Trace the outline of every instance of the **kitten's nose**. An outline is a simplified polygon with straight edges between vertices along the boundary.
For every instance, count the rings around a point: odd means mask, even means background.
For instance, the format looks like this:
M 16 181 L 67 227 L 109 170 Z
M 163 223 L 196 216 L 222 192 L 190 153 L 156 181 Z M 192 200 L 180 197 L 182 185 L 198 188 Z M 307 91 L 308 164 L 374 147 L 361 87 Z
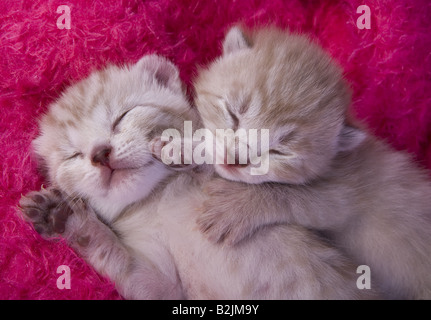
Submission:
M 92 160 L 92 164 L 96 166 L 98 165 L 107 166 L 109 167 L 109 157 L 111 153 L 112 148 L 110 147 L 104 146 L 96 148 L 93 152 Z

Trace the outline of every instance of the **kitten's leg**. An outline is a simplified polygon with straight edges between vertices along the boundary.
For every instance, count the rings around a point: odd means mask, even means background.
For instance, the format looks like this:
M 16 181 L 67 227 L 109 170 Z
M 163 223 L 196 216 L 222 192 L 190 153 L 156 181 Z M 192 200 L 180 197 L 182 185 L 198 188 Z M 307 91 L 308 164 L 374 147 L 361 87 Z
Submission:
M 209 197 L 203 204 L 203 212 L 197 222 L 202 232 L 213 242 L 223 242 L 229 245 L 234 245 L 251 235 L 257 230 L 262 227 L 268 225 L 288 222 L 290 219 L 286 209 L 280 208 L 280 203 L 282 196 L 269 190 L 264 185 L 253 185 L 225 180 L 219 178 L 215 178 L 207 183 L 203 188 Z
M 178 282 L 172 283 L 157 267 L 144 257 L 136 255 L 128 248 L 124 246 L 114 232 L 97 218 L 95 212 L 80 199 L 68 202 L 64 198 L 59 190 L 52 188 L 30 193 L 20 199 L 20 205 L 24 214 L 24 218 L 32 223 L 36 231 L 46 238 L 56 237 L 60 233 L 79 254 L 100 273 L 109 277 L 116 285 L 120 293 L 127 299 L 145 299 L 182 298 L 182 291 Z
M 284 223 L 298 224 L 311 229 L 332 230 L 341 227 L 351 215 L 351 211 L 339 209 L 345 207 L 335 192 L 323 186 L 314 186 L 310 189 L 306 186 L 291 186 L 286 184 L 274 183 L 250 184 L 225 180 L 220 178 L 215 178 L 205 184 L 204 189 L 208 196 L 203 205 L 202 213 L 197 222 L 202 232 L 213 242 L 223 242 L 229 245 L 234 245 L 251 235 L 262 226 Z

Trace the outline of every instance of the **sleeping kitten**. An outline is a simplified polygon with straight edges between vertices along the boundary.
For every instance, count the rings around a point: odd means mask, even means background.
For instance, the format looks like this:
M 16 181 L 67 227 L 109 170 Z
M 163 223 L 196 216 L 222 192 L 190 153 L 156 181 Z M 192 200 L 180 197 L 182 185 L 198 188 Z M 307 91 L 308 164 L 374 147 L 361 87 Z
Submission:
M 41 134 L 34 142 L 35 151 L 44 163 L 53 187 L 29 194 L 21 199 L 20 204 L 26 217 L 42 235 L 49 238 L 60 233 L 95 269 L 115 282 L 120 293 L 126 298 L 141 299 L 288 299 L 335 299 L 366 298 L 375 297 L 375 290 L 359 290 L 356 286 L 356 267 L 338 252 L 305 228 L 297 226 L 275 226 L 264 228 L 250 241 L 238 246 L 224 248 L 205 239 L 196 224 L 205 196 L 201 186 L 212 177 L 211 169 L 197 168 L 188 172 L 175 170 L 159 161 L 161 134 L 166 127 L 181 130 L 185 119 L 200 123 L 184 96 L 176 67 L 164 59 L 156 56 L 146 56 L 135 65 L 125 68 L 111 67 L 95 73 L 68 89 L 41 120 Z
M 350 104 L 350 93 L 341 71 L 321 49 L 306 38 L 270 28 L 253 32 L 246 36 L 235 26 L 228 33 L 224 41 L 222 56 L 201 72 L 195 84 L 197 106 L 205 127 L 213 131 L 217 128 L 269 129 L 269 172 L 264 175 L 250 175 L 252 164 L 241 165 L 215 164 L 215 170 L 220 176 L 233 181 L 218 179 L 210 181 L 206 187 L 210 200 L 205 203 L 205 212 L 198 221 L 202 231 L 213 241 L 236 244 L 263 226 L 281 223 L 292 223 L 321 230 L 330 234 L 337 245 L 362 264 L 370 266 L 372 275 L 382 284 L 387 296 L 395 298 L 431 298 L 431 184 L 426 172 L 416 167 L 406 154 L 394 151 L 362 130 L 347 125 L 347 109 Z M 235 202 L 235 213 L 225 209 Z M 234 147 L 225 153 L 236 152 Z

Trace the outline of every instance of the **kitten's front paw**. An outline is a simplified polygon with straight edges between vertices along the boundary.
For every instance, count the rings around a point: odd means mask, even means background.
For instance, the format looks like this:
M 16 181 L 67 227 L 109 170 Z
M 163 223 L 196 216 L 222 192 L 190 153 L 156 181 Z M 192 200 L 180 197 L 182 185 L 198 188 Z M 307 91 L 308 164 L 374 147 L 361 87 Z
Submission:
M 67 219 L 73 212 L 73 211 L 64 199 L 64 195 L 57 189 L 51 187 L 49 188 L 31 192 L 21 198 L 19 204 L 25 219 L 33 225 L 35 230 L 45 238 L 49 238 L 55 236 L 64 232 Z
M 228 245 L 234 245 L 250 235 L 254 230 L 252 226 L 247 222 L 247 214 L 243 211 L 247 210 L 247 200 L 248 188 L 245 184 L 232 182 L 222 179 L 215 179 L 204 185 L 204 190 L 210 197 L 204 202 L 201 216 L 197 219 L 197 223 L 200 229 L 207 237 L 211 241 L 217 243 L 224 243 Z
M 186 159 L 184 153 L 181 153 L 176 160 L 179 163 L 166 164 L 168 163 L 162 159 L 166 156 L 163 151 L 164 147 L 169 143 L 162 140 L 161 136 L 157 136 L 151 140 L 149 144 L 149 148 L 151 151 L 153 158 L 161 162 L 170 168 L 179 171 L 184 171 L 191 170 L 198 165 L 191 159 Z M 181 142 L 181 149 L 185 148 L 184 147 L 184 141 Z M 170 156 L 169 159 L 170 161 Z

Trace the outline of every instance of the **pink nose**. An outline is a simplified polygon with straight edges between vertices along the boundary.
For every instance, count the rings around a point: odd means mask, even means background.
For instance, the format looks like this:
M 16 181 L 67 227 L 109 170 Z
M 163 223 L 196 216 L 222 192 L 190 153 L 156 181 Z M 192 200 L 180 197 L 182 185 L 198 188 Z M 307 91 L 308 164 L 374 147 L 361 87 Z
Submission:
M 104 166 L 108 166 L 109 168 L 109 157 L 111 153 L 111 147 L 107 147 L 106 146 L 98 148 L 93 152 L 92 160 L 92 164 L 96 166 L 99 165 Z

